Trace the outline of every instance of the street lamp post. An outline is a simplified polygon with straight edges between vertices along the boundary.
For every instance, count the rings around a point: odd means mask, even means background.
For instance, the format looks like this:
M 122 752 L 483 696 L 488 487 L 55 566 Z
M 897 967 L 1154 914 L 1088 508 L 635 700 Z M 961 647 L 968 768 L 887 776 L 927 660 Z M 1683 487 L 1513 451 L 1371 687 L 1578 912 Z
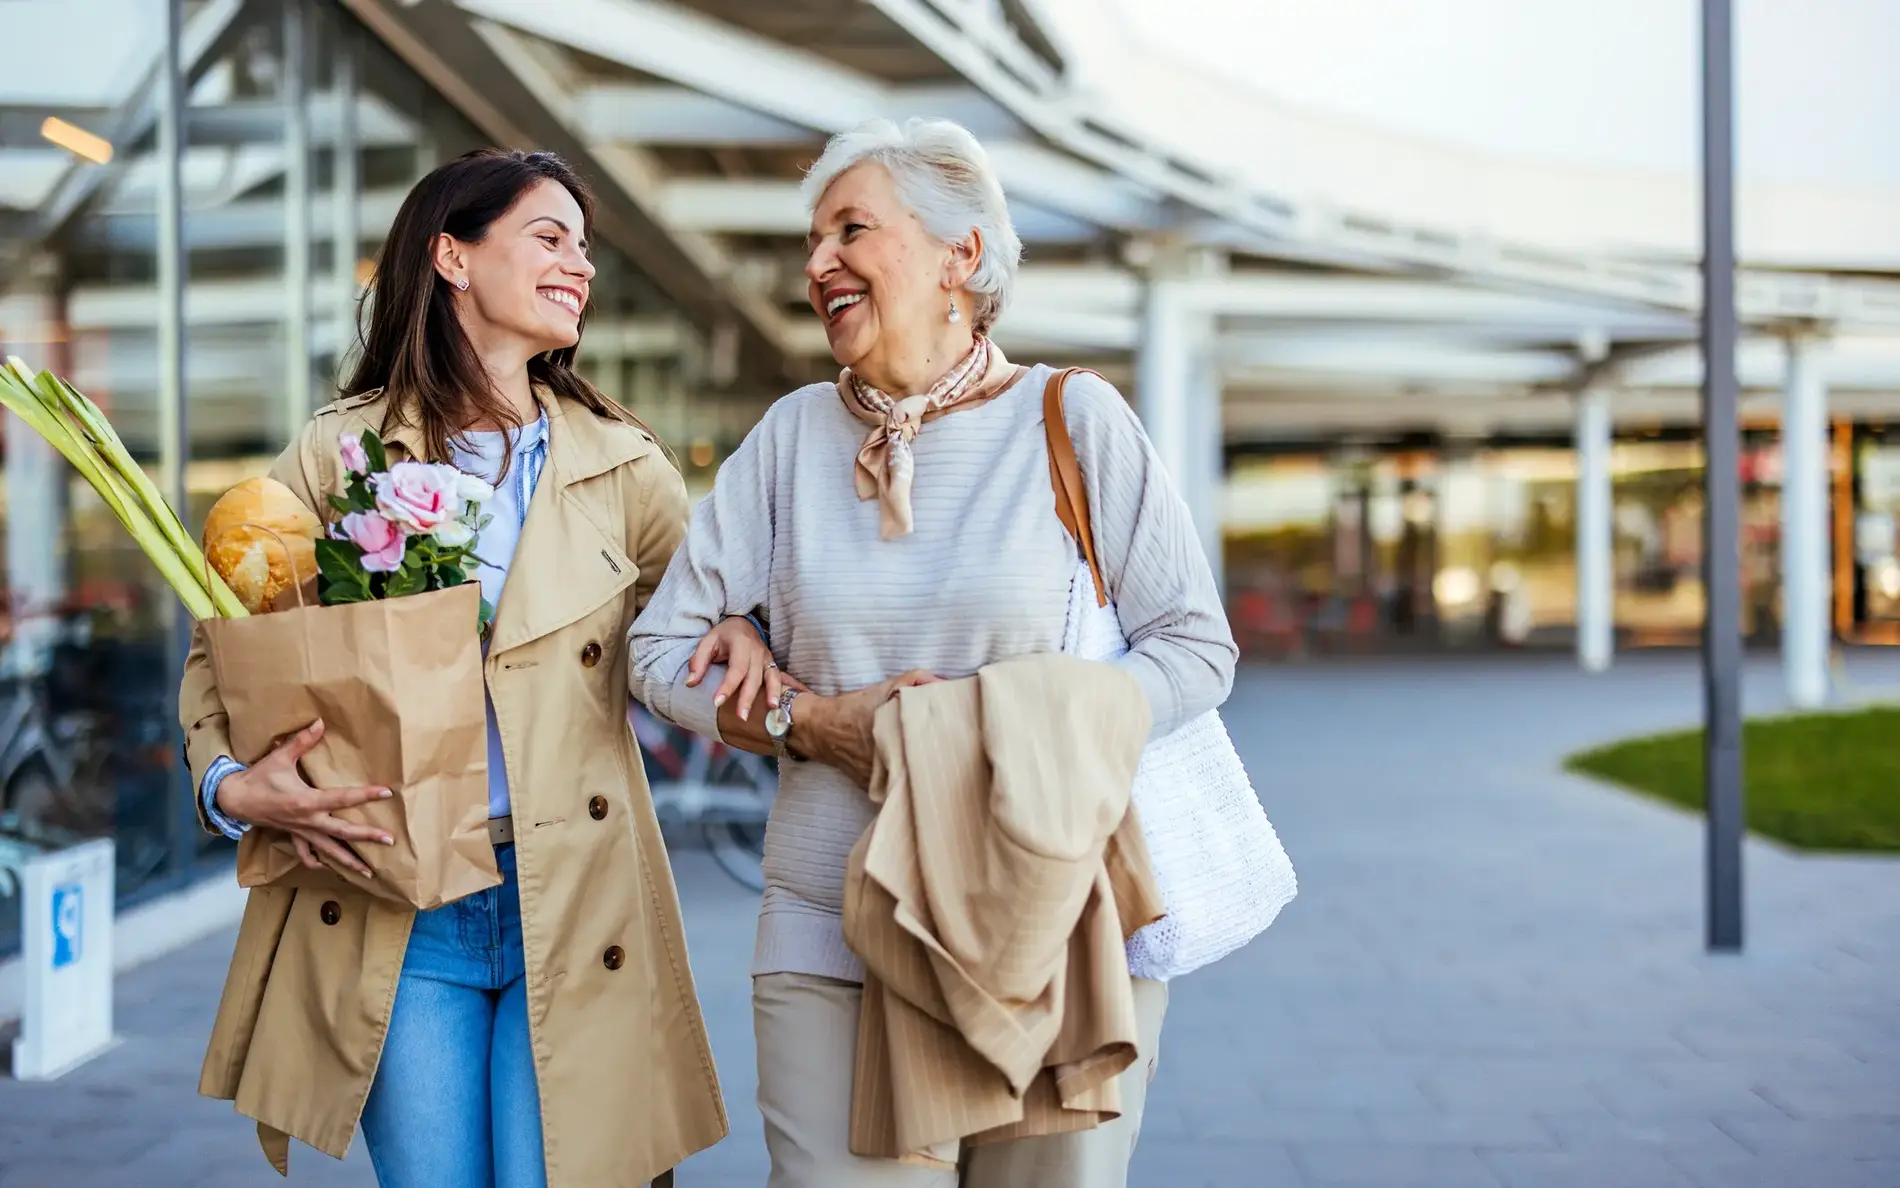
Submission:
M 1705 532 L 1703 565 L 1706 596 L 1703 641 L 1705 743 L 1707 946 L 1711 951 L 1739 951 L 1743 941 L 1742 840 L 1744 829 L 1740 686 L 1741 679 L 1738 388 L 1736 369 L 1737 326 L 1734 301 L 1733 193 L 1733 33 L 1731 0 L 1702 0 L 1703 101 L 1703 293 L 1701 338 L 1704 366 L 1702 406 L 1705 453 Z

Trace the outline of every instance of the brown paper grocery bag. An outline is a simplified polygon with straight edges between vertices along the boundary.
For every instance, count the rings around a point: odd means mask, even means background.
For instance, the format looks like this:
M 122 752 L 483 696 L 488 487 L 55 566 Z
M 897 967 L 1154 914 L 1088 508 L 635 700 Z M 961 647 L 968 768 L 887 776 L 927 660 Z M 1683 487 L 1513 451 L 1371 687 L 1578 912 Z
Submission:
M 355 845 L 374 877 L 302 867 L 289 836 L 273 830 L 251 830 L 238 845 L 239 885 L 350 886 L 425 910 L 501 883 L 487 828 L 488 800 L 485 688 L 478 630 L 480 589 L 473 583 L 423 594 L 343 605 L 294 607 L 245 618 L 203 620 L 211 664 L 228 718 L 233 758 L 254 764 L 287 736 L 321 717 L 326 733 L 301 762 L 306 779 L 316 787 L 386 786 L 394 796 L 337 815 L 379 827 L 394 837 L 394 845 Z

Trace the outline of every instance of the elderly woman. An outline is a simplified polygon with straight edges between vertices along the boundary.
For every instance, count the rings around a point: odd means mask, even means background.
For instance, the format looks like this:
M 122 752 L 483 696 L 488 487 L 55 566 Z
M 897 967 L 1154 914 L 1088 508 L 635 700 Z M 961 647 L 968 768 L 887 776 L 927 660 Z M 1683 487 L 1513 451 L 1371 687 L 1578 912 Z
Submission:
M 788 754 L 767 834 L 764 895 L 752 968 L 759 1088 L 774 1188 L 954 1188 L 1087 1188 L 1124 1184 L 1167 998 L 1163 983 L 1135 984 L 1143 1059 L 1121 1077 L 1122 1117 L 1095 1130 L 971 1147 L 960 1173 L 853 1156 L 847 1142 L 862 964 L 844 941 L 841 900 L 849 852 L 875 813 L 868 796 L 874 712 L 902 686 L 969 675 L 1001 659 L 1060 650 L 1077 550 L 1055 513 L 1041 399 L 1051 368 L 1010 363 L 988 336 L 1006 308 L 1022 248 L 982 147 L 957 124 L 915 119 L 903 128 L 882 120 L 834 138 L 809 174 L 808 296 L 843 373 L 780 399 L 725 464 L 653 599 L 630 632 L 633 693 L 665 719 L 751 749 Z M 1085 374 L 1067 384 L 1065 415 L 1079 460 L 1104 574 L 1132 649 L 1119 663 L 1145 691 L 1157 735 L 1222 703 L 1230 689 L 1237 651 L 1187 510 L 1122 396 L 1104 381 Z M 729 650 L 721 620 L 750 612 L 765 620 L 782 671 L 756 701 L 736 696 L 710 665 Z

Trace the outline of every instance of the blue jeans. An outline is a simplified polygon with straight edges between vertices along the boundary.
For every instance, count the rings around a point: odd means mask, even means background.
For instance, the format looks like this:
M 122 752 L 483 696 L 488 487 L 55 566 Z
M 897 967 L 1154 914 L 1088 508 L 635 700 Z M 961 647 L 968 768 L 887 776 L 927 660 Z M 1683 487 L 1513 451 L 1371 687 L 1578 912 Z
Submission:
M 525 974 L 514 846 L 497 849 L 503 885 L 417 915 L 407 950 L 381 1060 L 361 1120 L 366 1145 L 381 1188 L 546 1188 L 540 1109 L 526 1011 Z

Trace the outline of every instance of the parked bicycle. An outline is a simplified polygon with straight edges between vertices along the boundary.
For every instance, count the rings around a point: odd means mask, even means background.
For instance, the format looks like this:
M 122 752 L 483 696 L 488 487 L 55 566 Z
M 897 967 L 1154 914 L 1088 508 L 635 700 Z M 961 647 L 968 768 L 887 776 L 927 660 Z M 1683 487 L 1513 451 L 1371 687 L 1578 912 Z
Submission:
M 643 756 L 656 814 L 663 826 L 697 833 L 723 872 L 752 891 L 764 890 L 762 867 L 765 831 L 777 787 L 776 765 L 768 758 L 750 754 L 659 721 L 636 703 L 628 714 Z

